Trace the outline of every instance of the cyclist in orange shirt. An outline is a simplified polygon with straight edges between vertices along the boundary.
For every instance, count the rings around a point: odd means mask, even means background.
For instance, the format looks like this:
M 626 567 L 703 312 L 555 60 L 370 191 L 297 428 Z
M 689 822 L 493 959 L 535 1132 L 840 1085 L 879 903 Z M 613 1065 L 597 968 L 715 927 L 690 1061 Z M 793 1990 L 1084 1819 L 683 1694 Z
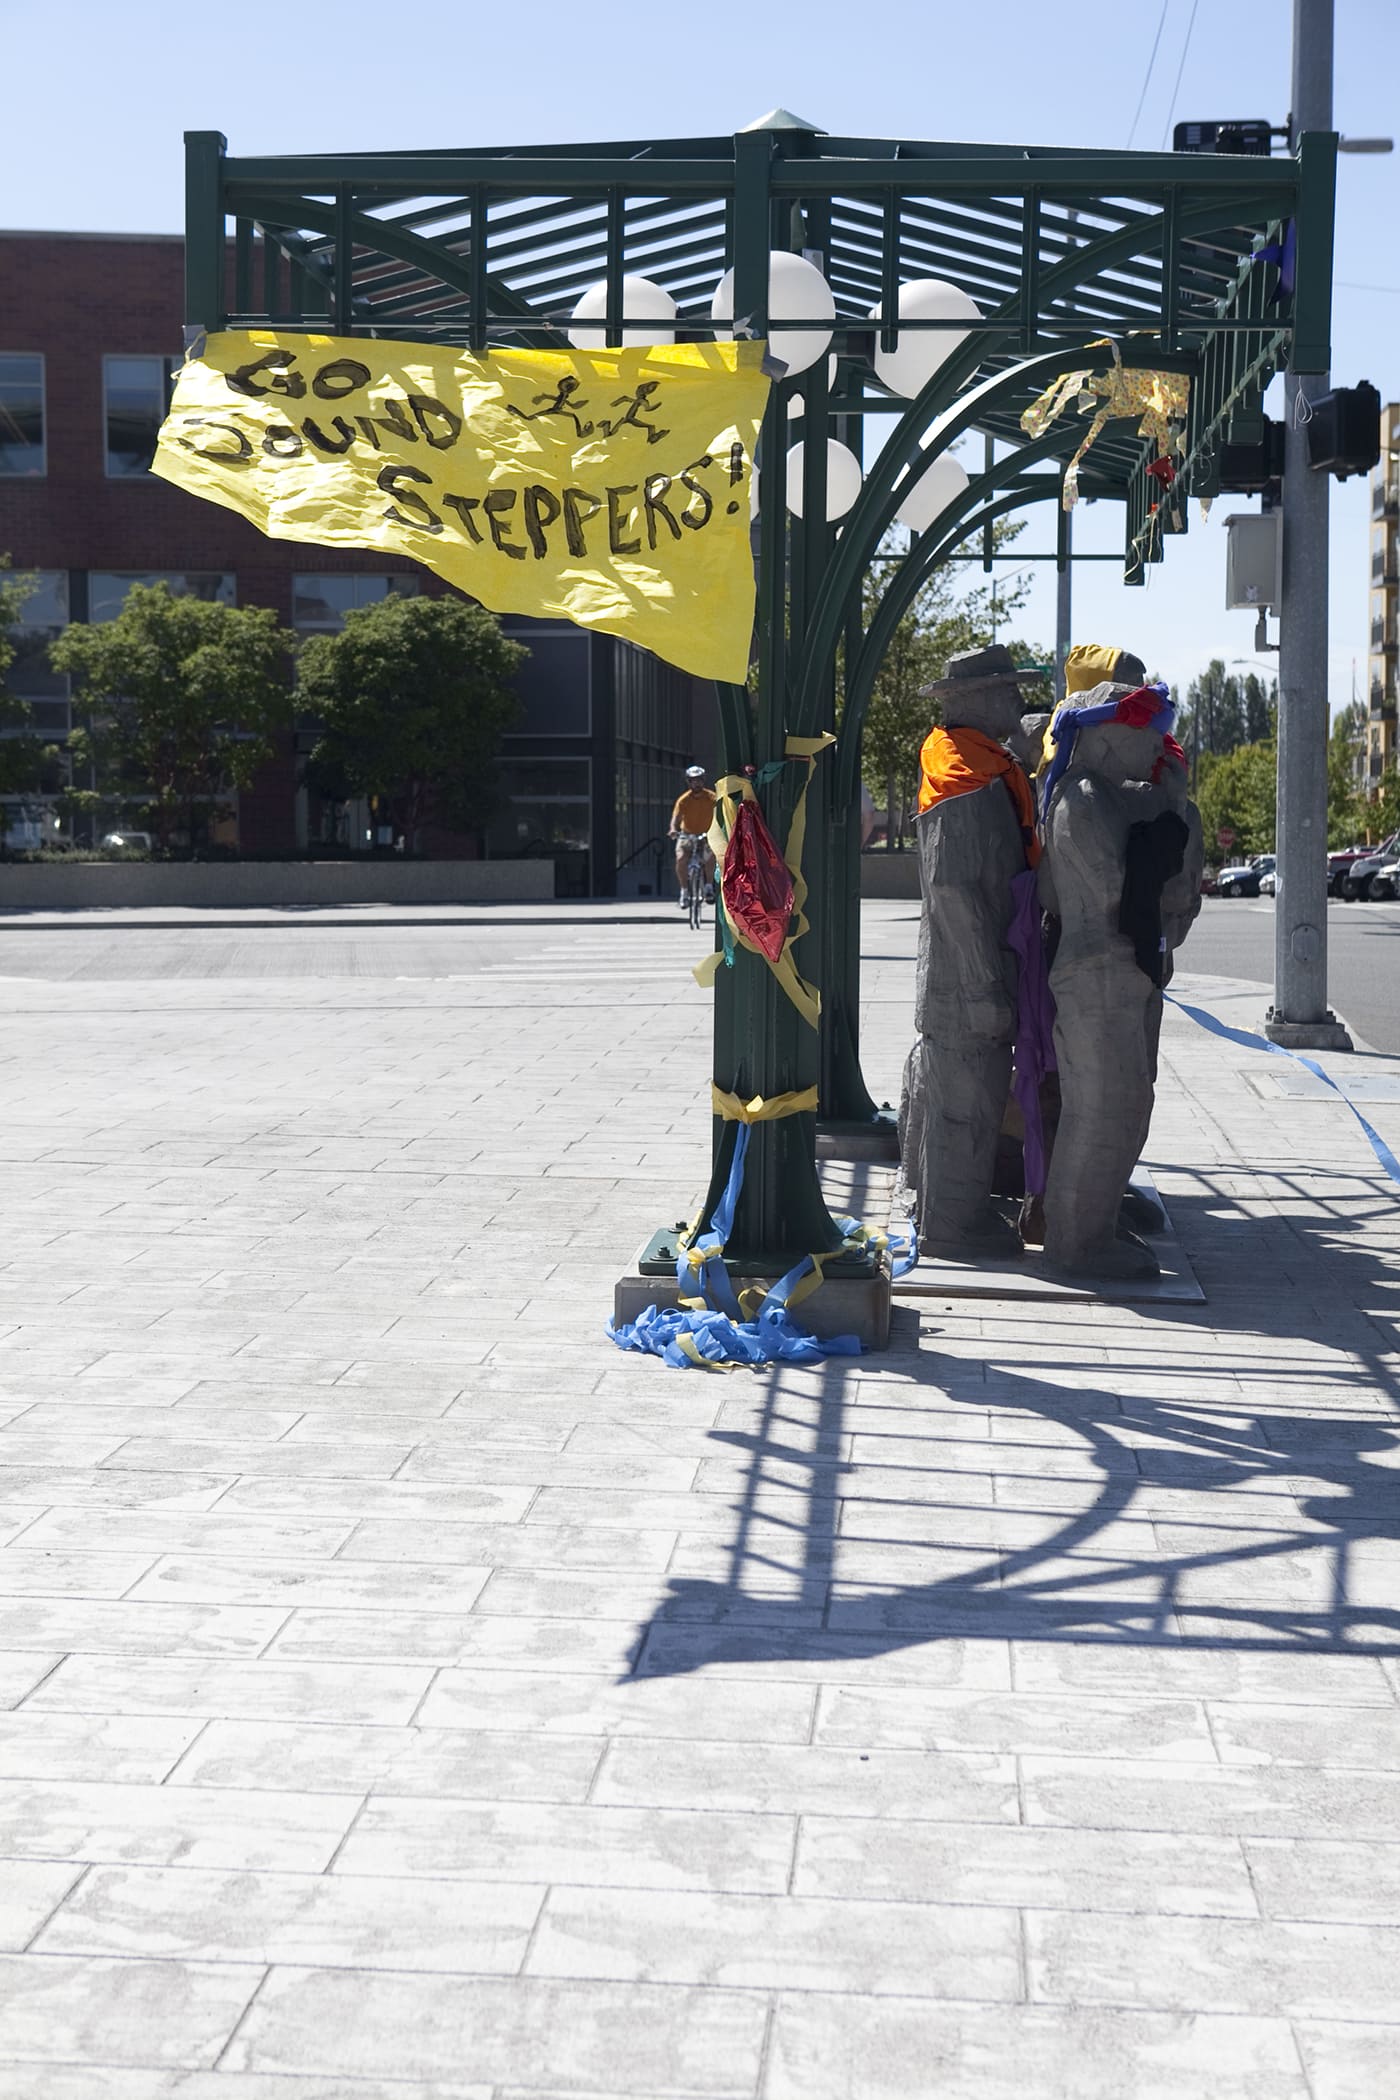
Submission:
M 675 803 L 670 821 L 669 836 L 676 841 L 676 871 L 679 895 L 677 900 L 683 909 L 687 902 L 686 892 L 690 849 L 687 844 L 688 837 L 705 838 L 713 820 L 716 798 L 712 789 L 705 785 L 705 768 L 695 765 L 685 769 L 687 785 Z M 706 901 L 712 901 L 715 867 L 714 856 L 706 844 L 703 854 Z

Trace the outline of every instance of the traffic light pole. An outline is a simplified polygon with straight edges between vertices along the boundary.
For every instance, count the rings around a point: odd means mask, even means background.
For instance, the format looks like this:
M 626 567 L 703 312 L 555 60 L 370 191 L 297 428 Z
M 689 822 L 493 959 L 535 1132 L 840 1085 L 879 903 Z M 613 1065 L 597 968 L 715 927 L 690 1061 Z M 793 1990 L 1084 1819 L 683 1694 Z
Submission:
M 1268 1038 L 1287 1047 L 1350 1050 L 1352 1041 L 1327 1002 L 1327 761 L 1330 726 L 1328 665 L 1329 475 L 1310 466 L 1307 428 L 1313 401 L 1329 389 L 1328 372 L 1291 369 L 1287 372 L 1282 519 L 1282 593 L 1280 609 L 1278 736 L 1277 901 L 1275 928 L 1275 998 L 1264 1025 Z M 1333 0 L 1293 0 L 1292 121 L 1295 142 L 1306 132 L 1332 131 Z

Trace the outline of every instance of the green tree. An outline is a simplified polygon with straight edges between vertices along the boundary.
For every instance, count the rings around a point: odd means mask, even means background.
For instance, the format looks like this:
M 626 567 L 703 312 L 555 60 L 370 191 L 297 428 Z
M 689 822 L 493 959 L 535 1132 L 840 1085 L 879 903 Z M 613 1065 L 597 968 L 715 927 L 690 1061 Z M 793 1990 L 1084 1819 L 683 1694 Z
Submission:
M 1252 670 L 1241 683 L 1245 723 L 1245 742 L 1257 742 L 1266 740 L 1276 735 L 1277 699 L 1277 680 L 1272 678 L 1267 684 Z
M 1265 742 L 1276 734 L 1277 680 L 1264 680 L 1251 670 L 1242 679 L 1228 671 L 1222 659 L 1212 659 L 1203 673 L 1189 682 L 1184 704 L 1173 690 L 1173 698 L 1179 700 L 1176 733 L 1198 775 L 1204 757 L 1225 755 L 1245 744 Z
M 999 580 L 968 590 L 959 585 L 957 564 L 947 563 L 935 570 L 919 591 L 909 611 L 899 623 L 872 685 L 862 743 L 862 775 L 873 796 L 885 801 L 888 815 L 887 846 L 892 850 L 905 828 L 917 796 L 920 746 L 940 714 L 937 703 L 921 697 L 922 689 L 944 674 L 949 657 L 990 644 L 1028 595 L 1029 583 L 1014 579 L 1009 586 Z M 863 611 L 867 629 L 895 568 L 907 551 L 907 535 L 897 532 L 889 536 L 866 576 Z M 994 529 L 998 550 L 1009 544 L 1024 527 L 1019 524 Z
M 1400 774 L 1392 763 L 1381 776 L 1374 796 L 1360 798 L 1359 827 L 1374 842 L 1379 842 L 1400 830 Z
M 1371 818 L 1371 807 L 1357 791 L 1357 765 L 1358 747 L 1364 754 L 1367 716 L 1364 707 L 1357 701 L 1339 712 L 1332 722 L 1328 748 L 1328 846 L 1335 849 L 1351 843 Z
M 430 811 L 457 829 L 473 830 L 485 824 L 499 802 L 496 760 L 502 736 L 519 713 L 519 700 L 511 681 L 530 652 L 505 638 L 495 617 L 481 607 L 453 597 L 393 597 L 348 613 L 342 633 L 306 639 L 297 655 L 301 706 L 320 719 L 320 735 L 310 757 L 310 775 L 386 801 L 398 826 L 412 844 Z
M 165 583 L 132 587 L 118 617 L 108 624 L 70 626 L 49 650 L 53 664 L 80 682 L 89 725 L 74 732 L 69 745 L 81 769 L 93 766 L 102 794 L 144 803 L 163 848 L 179 826 L 192 838 L 229 790 L 246 789 L 292 719 L 292 697 L 286 674 L 290 637 L 267 608 L 237 608 L 171 593 Z
M 1274 850 L 1276 823 L 1276 746 L 1272 740 L 1240 745 L 1224 755 L 1205 754 L 1200 761 L 1196 793 L 1207 849 L 1231 860 Z M 1216 834 L 1226 828 L 1236 835 L 1228 849 L 1216 848 Z
M 58 747 L 31 733 L 32 707 L 8 690 L 4 682 L 15 653 L 14 638 L 23 620 L 23 608 L 33 589 L 27 578 L 9 575 L 9 556 L 0 556 L 0 797 L 49 794 L 62 785 L 64 768 Z M 0 799 L 0 846 L 7 831 L 8 804 Z

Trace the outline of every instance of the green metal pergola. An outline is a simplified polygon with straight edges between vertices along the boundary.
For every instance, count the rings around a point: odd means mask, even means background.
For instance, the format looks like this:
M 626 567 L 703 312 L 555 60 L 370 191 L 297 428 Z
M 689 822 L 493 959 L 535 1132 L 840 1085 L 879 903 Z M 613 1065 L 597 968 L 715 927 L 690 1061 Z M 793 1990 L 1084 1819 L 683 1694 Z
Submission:
M 835 384 L 826 359 L 773 387 L 762 436 L 755 689 L 716 687 L 725 769 L 757 768 L 760 800 L 775 838 L 785 839 L 806 767 L 784 762 L 786 738 L 838 732 L 811 787 L 806 858 L 809 926 L 794 959 L 823 994 L 821 1029 L 803 1022 L 761 959 L 741 950 L 717 979 L 714 1082 L 745 1099 L 819 1087 L 823 1118 L 862 1126 L 876 1116 L 859 1065 L 859 749 L 872 682 L 896 624 L 930 571 L 1005 515 L 1060 496 L 1064 468 L 1085 430 L 1071 414 L 1028 443 L 1021 414 L 1062 372 L 1123 366 L 1185 373 L 1191 401 L 1172 502 L 1147 472 L 1156 450 L 1126 419 L 1110 423 L 1084 462 L 1080 495 L 1124 506 L 1124 583 L 1138 584 L 1188 518 L 1188 499 L 1216 494 L 1220 445 L 1259 432 L 1263 390 L 1278 369 L 1327 369 L 1336 136 L 1305 134 L 1293 157 L 1197 156 L 831 137 L 779 110 L 735 137 L 333 156 L 231 158 L 219 133 L 187 134 L 187 322 L 192 329 L 255 328 L 377 335 L 468 346 L 564 347 L 572 306 L 596 282 L 607 285 L 607 340 L 622 341 L 624 275 L 648 276 L 676 299 L 680 334 L 709 338 L 711 293 L 732 265 L 740 333 L 805 325 L 767 308 L 769 250 L 800 251 L 821 268 L 836 299 Z M 841 1248 L 815 1174 L 816 1117 L 803 1113 L 755 1126 L 728 1255 L 734 1268 L 779 1274 L 798 1256 Z M 897 322 L 900 284 L 931 276 L 961 287 L 983 315 L 913 401 L 890 395 L 874 377 L 872 351 L 939 322 Z M 896 516 L 899 477 L 973 431 L 987 439 L 984 468 L 896 566 L 866 627 L 861 585 Z M 868 416 L 896 419 L 840 526 L 826 523 L 826 446 L 805 445 L 800 519 L 789 512 L 784 481 L 789 436 L 830 431 L 858 451 Z M 725 1186 L 737 1125 L 717 1119 L 711 1207 Z M 871 1257 L 845 1252 L 838 1264 L 857 1273 Z M 1056 559 L 1070 559 L 1062 511 Z

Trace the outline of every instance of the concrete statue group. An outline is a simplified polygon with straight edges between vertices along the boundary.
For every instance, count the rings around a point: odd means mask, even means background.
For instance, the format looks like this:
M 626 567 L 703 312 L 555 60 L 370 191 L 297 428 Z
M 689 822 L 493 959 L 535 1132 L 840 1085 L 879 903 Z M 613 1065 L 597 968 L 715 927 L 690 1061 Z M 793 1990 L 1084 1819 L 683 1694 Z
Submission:
M 1128 1186 L 1151 1122 L 1163 997 L 1173 958 L 1201 906 L 1202 835 L 1165 687 L 1147 683 L 1142 662 L 1123 651 L 1094 645 L 1072 650 L 1066 665 L 1066 697 L 1052 714 L 1021 715 L 1020 673 L 1003 645 L 957 657 L 927 695 L 942 702 L 943 721 L 923 744 L 917 829 L 923 901 L 916 998 L 917 1039 L 907 1063 L 900 1119 L 901 1152 L 924 1254 L 960 1262 L 1000 1260 L 1039 1246 L 1051 1271 L 1082 1279 L 1154 1277 L 1159 1267 L 1143 1233 L 1164 1222 L 1150 1197 Z

